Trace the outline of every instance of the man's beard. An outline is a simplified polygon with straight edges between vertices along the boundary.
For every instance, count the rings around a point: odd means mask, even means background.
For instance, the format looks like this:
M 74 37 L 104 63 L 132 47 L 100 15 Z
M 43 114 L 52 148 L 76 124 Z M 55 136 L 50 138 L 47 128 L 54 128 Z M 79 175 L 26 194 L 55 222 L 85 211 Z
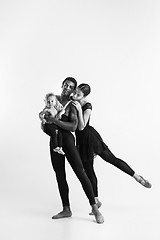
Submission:
M 64 91 L 63 89 L 62 94 L 67 96 L 70 95 L 69 91 L 65 90 Z
M 64 90 L 63 89 L 62 94 L 63 96 L 70 97 L 70 96 L 72 93 L 70 91 Z

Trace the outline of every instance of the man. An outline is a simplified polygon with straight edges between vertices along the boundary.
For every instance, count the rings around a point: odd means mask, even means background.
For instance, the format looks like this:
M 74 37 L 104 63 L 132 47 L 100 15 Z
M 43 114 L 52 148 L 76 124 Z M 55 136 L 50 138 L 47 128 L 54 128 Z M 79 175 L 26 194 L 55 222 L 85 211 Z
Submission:
M 99 211 L 97 206 L 95 203 L 94 195 L 91 183 L 86 174 L 83 167 L 78 151 L 75 145 L 74 135 L 70 132 L 76 130 L 78 122 L 77 111 L 70 100 L 70 94 L 76 89 L 77 83 L 75 79 L 70 76 L 63 81 L 62 86 L 62 92 L 60 96 L 57 96 L 58 99 L 65 108 L 65 112 L 61 120 L 58 120 L 53 117 L 49 117 L 47 121 L 50 123 L 53 123 L 60 127 L 62 131 L 63 141 L 63 149 L 66 156 L 59 154 L 53 151 L 52 143 L 50 140 L 50 152 L 52 165 L 55 172 L 59 190 L 62 202 L 63 210 L 59 213 L 53 216 L 52 219 L 57 219 L 67 217 L 71 217 L 72 213 L 70 207 L 68 192 L 69 194 L 69 188 L 66 180 L 65 163 L 65 156 L 70 164 L 73 170 L 80 181 L 83 188 L 91 206 L 97 223 L 103 223 L 104 219 Z

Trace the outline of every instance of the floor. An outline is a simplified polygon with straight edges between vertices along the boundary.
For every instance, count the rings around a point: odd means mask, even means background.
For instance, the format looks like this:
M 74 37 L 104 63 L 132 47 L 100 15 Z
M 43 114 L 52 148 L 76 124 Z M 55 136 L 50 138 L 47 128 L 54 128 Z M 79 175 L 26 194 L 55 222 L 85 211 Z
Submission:
M 36 157 L 28 161 L 23 161 L 20 171 L 16 168 L 4 175 L 2 170 L 0 186 L 0 239 L 5 240 L 81 240 L 95 240 L 99 239 L 114 240 L 160 240 L 160 230 L 159 226 L 160 212 L 159 201 L 160 203 L 159 179 L 159 175 L 152 171 L 148 171 L 143 175 L 149 177 L 153 186 L 150 190 L 143 187 L 132 178 L 111 166 L 99 161 L 95 165 L 99 182 L 99 192 L 102 205 L 100 209 L 105 219 L 104 224 L 97 224 L 93 216 L 89 216 L 90 208 L 88 201 L 78 181 L 68 164 L 67 167 L 67 178 L 70 189 L 70 198 L 73 216 L 71 218 L 52 220 L 52 216 L 61 210 L 61 204 L 54 173 L 50 165 L 49 161 L 40 161 Z M 37 170 L 37 162 L 33 163 L 35 158 L 39 162 L 39 166 Z
M 29 199 L 28 200 L 24 194 L 24 197 L 21 196 L 12 198 L 1 199 L 1 212 L 0 217 L 1 223 L 0 234 L 0 238 L 4 240 L 18 239 L 25 240 L 48 240 L 52 239 L 57 240 L 72 240 L 85 239 L 89 240 L 100 239 L 105 239 L 114 240 L 118 239 L 123 240 L 130 240 L 134 239 L 143 240 L 160 240 L 159 221 L 160 214 L 158 210 L 159 206 L 151 204 L 147 206 L 141 204 L 132 204 L 122 203 L 118 204 L 112 203 L 102 205 L 101 210 L 105 218 L 104 224 L 97 224 L 95 221 L 93 216 L 89 216 L 89 207 L 82 200 L 82 205 L 73 204 L 72 210 L 74 215 L 70 218 L 55 220 L 51 219 L 52 215 L 56 213 L 60 208 L 58 201 L 53 204 L 48 199 L 46 194 L 46 201 L 45 197 L 38 202 L 34 197 Z

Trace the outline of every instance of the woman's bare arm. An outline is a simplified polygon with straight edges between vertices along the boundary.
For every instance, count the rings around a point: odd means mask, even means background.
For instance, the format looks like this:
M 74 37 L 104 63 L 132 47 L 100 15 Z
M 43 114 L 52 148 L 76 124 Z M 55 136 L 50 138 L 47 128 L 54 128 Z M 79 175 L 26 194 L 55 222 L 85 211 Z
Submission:
M 83 113 L 82 108 L 79 102 L 75 101 L 74 103 L 73 101 L 73 104 L 76 108 L 78 112 L 78 128 L 79 130 L 83 130 L 85 127 L 88 121 L 91 114 L 92 109 L 91 111 L 91 109 L 86 109 Z

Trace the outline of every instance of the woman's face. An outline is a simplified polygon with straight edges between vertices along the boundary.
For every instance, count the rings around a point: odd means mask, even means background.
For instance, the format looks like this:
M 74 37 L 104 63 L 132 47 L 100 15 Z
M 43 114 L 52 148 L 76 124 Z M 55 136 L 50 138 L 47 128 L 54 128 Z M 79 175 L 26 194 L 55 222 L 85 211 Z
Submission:
M 84 93 L 78 88 L 76 88 L 75 92 L 73 94 L 72 99 L 76 101 L 80 101 L 83 97 L 84 99 Z

